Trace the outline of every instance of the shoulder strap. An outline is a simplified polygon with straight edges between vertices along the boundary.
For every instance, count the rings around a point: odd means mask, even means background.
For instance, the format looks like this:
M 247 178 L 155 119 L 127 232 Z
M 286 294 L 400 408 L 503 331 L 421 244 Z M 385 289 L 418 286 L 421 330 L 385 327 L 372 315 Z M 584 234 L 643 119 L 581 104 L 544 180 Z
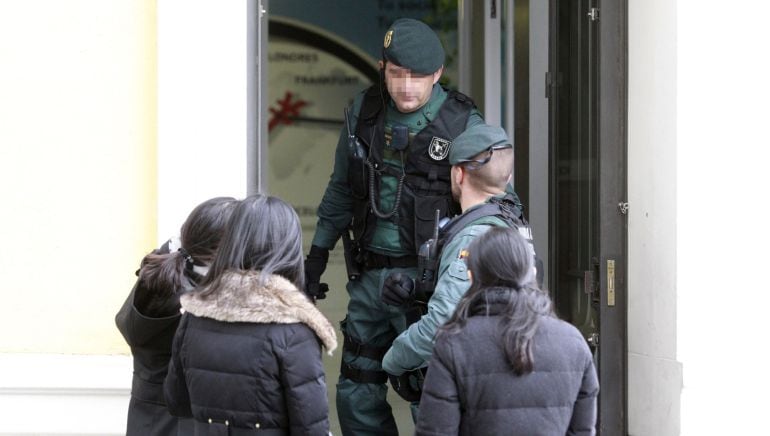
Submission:
M 502 211 L 498 204 L 491 203 L 486 203 L 466 213 L 460 215 L 449 221 L 445 227 L 441 231 L 441 235 L 439 239 L 439 252 L 463 229 L 469 224 L 478 219 L 483 217 L 499 215 Z
M 492 198 L 489 203 L 486 203 L 468 212 L 458 216 L 447 223 L 445 227 L 441 229 L 441 235 L 439 239 L 439 252 L 464 228 L 469 224 L 481 218 L 491 216 L 496 216 L 506 223 L 509 228 L 518 228 L 527 226 L 520 210 L 512 199 L 509 194 L 502 198 Z

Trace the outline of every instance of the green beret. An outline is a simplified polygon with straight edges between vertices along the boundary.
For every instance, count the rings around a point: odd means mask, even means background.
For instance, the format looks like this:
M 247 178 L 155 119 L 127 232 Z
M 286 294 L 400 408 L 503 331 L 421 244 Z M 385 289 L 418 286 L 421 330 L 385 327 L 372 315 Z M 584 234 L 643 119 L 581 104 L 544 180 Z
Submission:
M 503 148 L 512 147 L 512 143 L 502 128 L 485 124 L 481 124 L 472 126 L 456 137 L 452 143 L 448 156 L 450 164 L 454 165 L 464 160 L 470 159 L 482 152 L 491 148 Z
M 383 46 L 383 57 L 388 61 L 419 74 L 433 74 L 444 64 L 445 53 L 441 43 L 435 32 L 423 22 L 408 18 L 402 18 L 395 21 L 385 34 Z

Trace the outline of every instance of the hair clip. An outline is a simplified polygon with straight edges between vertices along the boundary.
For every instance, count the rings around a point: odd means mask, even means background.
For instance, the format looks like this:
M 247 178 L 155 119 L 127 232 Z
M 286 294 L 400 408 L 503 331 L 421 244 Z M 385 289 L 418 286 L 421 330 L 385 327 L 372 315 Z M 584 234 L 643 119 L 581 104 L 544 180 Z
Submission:
M 181 246 L 178 250 L 178 251 L 189 265 L 194 265 L 194 260 L 192 256 L 182 247 Z

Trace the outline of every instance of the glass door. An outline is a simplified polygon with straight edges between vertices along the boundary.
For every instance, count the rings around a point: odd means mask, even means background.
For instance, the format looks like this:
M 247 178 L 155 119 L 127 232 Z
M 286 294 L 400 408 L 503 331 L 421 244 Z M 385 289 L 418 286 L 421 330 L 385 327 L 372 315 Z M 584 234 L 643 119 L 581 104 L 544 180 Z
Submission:
M 592 350 L 600 378 L 601 387 L 598 431 L 602 434 L 625 434 L 625 290 L 622 278 L 625 270 L 625 140 L 621 126 L 625 126 L 625 102 L 617 97 L 624 92 L 624 72 L 612 68 L 611 59 L 625 53 L 618 27 L 608 26 L 618 15 L 605 16 L 608 11 L 619 11 L 618 1 L 605 0 L 607 10 L 602 12 L 598 0 L 550 0 L 549 70 L 546 76 L 546 95 L 549 100 L 549 213 L 550 254 L 548 267 L 550 290 L 557 314 L 580 330 Z
M 550 125 L 551 209 L 550 224 L 552 237 L 550 279 L 552 294 L 558 315 L 578 327 L 589 342 L 598 331 L 596 280 L 598 261 L 597 187 L 598 183 L 597 144 L 595 132 L 595 62 L 590 32 L 591 24 L 583 11 L 588 11 L 590 0 L 560 1 L 552 2 L 551 67 L 546 77 L 550 101 Z

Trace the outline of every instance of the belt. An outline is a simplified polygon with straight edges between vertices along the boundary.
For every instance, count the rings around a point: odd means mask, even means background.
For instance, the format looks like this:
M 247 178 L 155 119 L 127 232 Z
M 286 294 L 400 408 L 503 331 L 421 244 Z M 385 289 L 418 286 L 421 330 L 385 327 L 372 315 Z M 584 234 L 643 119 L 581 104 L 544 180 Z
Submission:
M 389 349 L 390 345 L 380 347 L 369 344 L 362 344 L 343 332 L 344 339 L 343 350 L 348 351 L 357 356 L 362 356 L 377 361 L 381 361 L 386 353 Z
M 344 362 L 344 359 L 341 363 L 341 374 L 346 378 L 360 384 L 364 383 L 367 384 L 385 384 L 388 380 L 388 375 L 386 372 L 378 370 L 367 370 L 356 368 Z
M 364 253 L 364 261 L 363 263 L 366 269 L 397 268 L 417 267 L 417 255 L 409 255 L 397 257 L 394 257 L 368 251 Z

